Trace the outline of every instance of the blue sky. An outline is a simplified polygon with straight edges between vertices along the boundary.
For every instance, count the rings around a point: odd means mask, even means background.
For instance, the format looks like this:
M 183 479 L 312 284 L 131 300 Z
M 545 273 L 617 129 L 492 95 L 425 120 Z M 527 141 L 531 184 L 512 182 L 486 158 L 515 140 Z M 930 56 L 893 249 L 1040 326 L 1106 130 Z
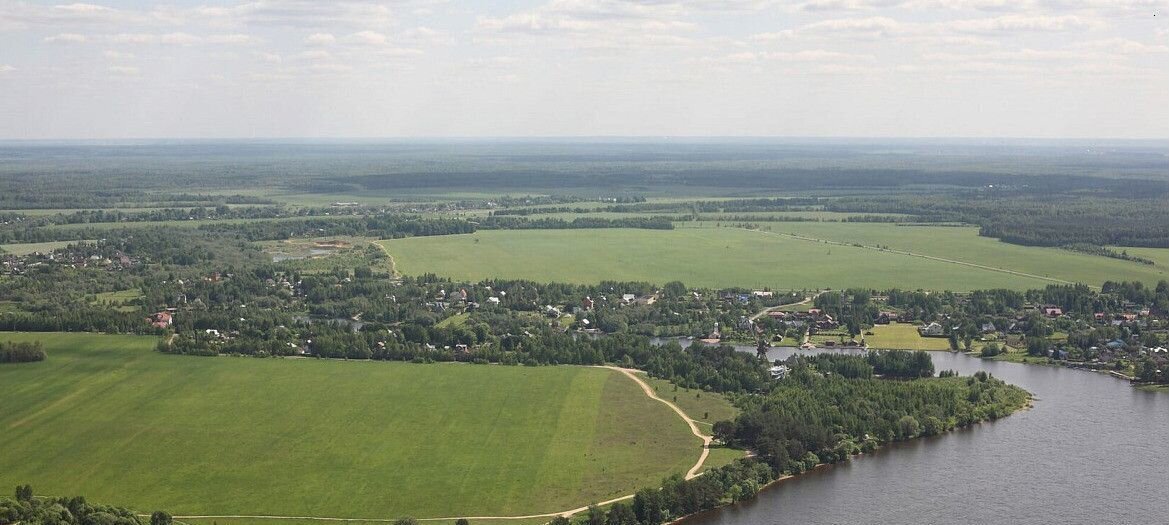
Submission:
M 1166 138 L 1169 128 L 1169 0 L 547 0 L 480 2 L 414 0 L 323 2 L 284 0 L 71 3 L 0 0 L 0 138 L 311 137 L 599 136 L 1091 137 Z

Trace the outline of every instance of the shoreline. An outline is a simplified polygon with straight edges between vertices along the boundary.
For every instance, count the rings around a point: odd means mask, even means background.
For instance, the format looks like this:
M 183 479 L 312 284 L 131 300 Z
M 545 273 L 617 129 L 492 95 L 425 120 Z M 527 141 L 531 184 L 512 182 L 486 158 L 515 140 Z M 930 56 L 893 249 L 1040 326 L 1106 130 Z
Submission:
M 983 420 L 964 428 L 956 428 L 931 436 L 920 436 L 908 440 L 891 442 L 879 446 L 868 452 L 863 452 L 849 456 L 847 461 L 835 463 L 820 463 L 798 474 L 787 474 L 779 477 L 761 486 L 757 492 L 749 498 L 733 502 L 724 503 L 713 508 L 680 517 L 665 523 L 665 525 L 680 525 L 688 521 L 705 515 L 724 511 L 729 507 L 746 503 L 753 501 L 760 497 L 763 493 L 789 481 L 800 478 L 812 472 L 825 471 L 838 465 L 850 462 L 856 458 L 886 450 L 892 445 L 904 443 L 910 443 L 927 438 L 940 438 L 956 432 L 967 430 L 974 426 L 1001 420 L 1021 412 L 1025 412 L 1034 408 L 1035 396 L 1029 392 L 1026 403 L 1003 418 Z

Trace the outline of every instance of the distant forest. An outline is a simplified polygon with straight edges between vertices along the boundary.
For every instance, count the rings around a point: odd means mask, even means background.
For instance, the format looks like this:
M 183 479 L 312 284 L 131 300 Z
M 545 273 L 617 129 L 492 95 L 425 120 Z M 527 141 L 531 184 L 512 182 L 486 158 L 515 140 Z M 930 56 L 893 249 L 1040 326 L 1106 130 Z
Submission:
M 418 199 L 410 195 L 479 194 L 482 203 L 498 207 L 512 195 L 544 195 L 538 204 L 569 209 L 572 204 L 600 198 L 619 200 L 608 211 L 672 214 L 668 217 L 519 221 L 499 215 L 524 215 L 524 211 L 504 210 L 485 222 L 437 224 L 396 217 L 388 230 L 379 214 L 404 210 L 347 210 L 345 219 L 328 212 L 293 224 L 215 225 L 253 239 L 273 239 L 326 229 L 334 233 L 420 235 L 463 233 L 476 229 L 633 227 L 663 229 L 686 214 L 818 210 L 868 214 L 869 222 L 898 220 L 871 214 L 906 213 L 911 221 L 976 224 L 983 235 L 1015 244 L 1064 247 L 1121 246 L 1169 247 L 1169 160 L 1164 143 L 1120 142 L 1103 145 L 1077 142 L 983 143 L 972 141 L 712 141 L 483 141 L 313 143 L 211 142 L 100 145 L 96 144 L 0 143 L 0 237 L 7 243 L 94 238 L 104 231 L 79 229 L 69 233 L 30 228 L 30 218 L 2 210 L 77 208 L 214 208 L 235 205 L 280 207 L 269 195 L 287 193 L 374 197 L 408 204 Z M 647 197 L 692 198 L 737 197 L 741 200 L 686 203 L 641 202 Z M 757 220 L 728 214 L 727 221 L 745 222 Z M 786 195 L 786 199 L 758 199 L 765 195 Z M 794 220 L 775 216 L 764 220 Z

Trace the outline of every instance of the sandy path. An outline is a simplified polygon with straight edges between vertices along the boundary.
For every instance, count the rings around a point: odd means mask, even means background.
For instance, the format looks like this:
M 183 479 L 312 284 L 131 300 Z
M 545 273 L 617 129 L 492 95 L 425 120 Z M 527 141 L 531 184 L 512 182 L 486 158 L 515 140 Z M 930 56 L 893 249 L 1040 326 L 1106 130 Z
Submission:
M 692 479 L 700 475 L 700 471 L 709 455 L 709 448 L 713 438 L 701 432 L 695 422 L 675 404 L 660 397 L 652 387 L 638 376 L 640 371 L 612 366 L 597 366 L 621 373 L 638 384 L 647 396 L 668 406 L 686 422 L 692 434 L 703 441 L 702 453 L 696 463 L 686 474 L 685 479 Z M 335 522 L 396 522 L 401 518 L 351 518 L 302 516 L 249 515 L 175 515 L 173 519 L 228 519 L 305 520 Z M 567 517 L 587 511 L 591 504 L 577 508 L 549 513 L 513 516 L 466 516 L 415 518 L 419 521 L 453 521 L 461 518 L 469 520 L 507 520 Z M 634 498 L 633 493 L 594 504 L 597 506 L 603 506 Z

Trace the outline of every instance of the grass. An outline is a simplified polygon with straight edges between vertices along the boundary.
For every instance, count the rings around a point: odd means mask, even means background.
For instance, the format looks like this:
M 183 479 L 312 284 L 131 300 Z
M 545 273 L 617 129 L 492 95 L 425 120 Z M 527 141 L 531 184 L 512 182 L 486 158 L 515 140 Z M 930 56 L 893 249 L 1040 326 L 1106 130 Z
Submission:
M 698 456 L 698 441 L 671 409 L 645 396 L 634 382 L 610 370 L 582 367 L 518 367 L 454 364 L 417 365 L 403 363 L 169 356 L 152 352 L 155 338 L 88 334 L 0 334 L 0 340 L 41 340 L 49 358 L 39 363 L 0 366 L 0 381 L 5 390 L 0 415 L 0 487 L 30 482 L 41 494 L 56 495 L 85 494 L 89 499 L 149 511 L 162 508 L 176 514 L 227 514 L 362 517 L 505 515 L 553 512 L 623 495 L 689 468 Z
M 659 397 L 673 402 L 691 418 L 700 423 L 700 428 L 705 432 L 709 432 L 710 426 L 719 421 L 732 419 L 738 415 L 739 411 L 724 395 L 713 392 L 706 392 L 699 389 L 689 389 L 678 386 L 664 379 L 654 378 L 646 376 L 642 378 L 655 389 Z
M 660 284 L 674 279 L 698 287 L 769 286 L 775 289 L 813 289 L 859 287 L 965 291 L 990 288 L 1033 289 L 1059 282 L 1082 282 L 1096 287 L 1108 280 L 1136 280 L 1152 284 L 1167 277 L 1165 268 L 1056 249 L 1013 245 L 977 235 L 977 228 L 908 226 L 864 223 L 779 223 L 762 225 L 772 231 L 754 232 L 699 222 L 672 231 L 623 229 L 573 230 L 482 231 L 475 234 L 381 241 L 395 260 L 397 271 L 408 275 L 429 272 L 458 279 L 477 280 L 497 277 L 593 284 L 602 280 L 650 281 Z
M 943 351 L 950 350 L 948 339 L 943 337 L 921 337 L 914 324 L 891 323 L 887 325 L 877 325 L 872 328 L 873 335 L 864 337 L 869 347 L 875 349 L 891 349 L 914 350 Z
M 97 293 L 92 304 L 110 306 L 119 311 L 128 312 L 137 311 L 140 307 L 128 304 L 143 297 L 142 291 L 138 289 L 129 289 L 118 291 Z
M 728 465 L 739 459 L 743 458 L 747 456 L 747 451 L 718 445 L 712 445 L 707 460 L 702 469 L 703 472 L 715 468 Z
M 458 327 L 467 325 L 470 315 L 469 313 L 461 313 L 445 318 L 434 325 L 437 328 Z
M 58 249 L 64 248 L 71 244 L 75 244 L 82 241 L 50 241 L 52 242 L 30 243 L 22 243 L 6 244 L 0 245 L 0 253 L 5 253 L 13 255 L 22 256 L 28 255 L 39 252 L 42 253 L 48 253 Z
M 1105 281 L 1135 280 L 1153 284 L 1162 279 L 1169 279 L 1169 249 L 1162 249 L 1160 255 L 1153 251 L 1151 259 L 1166 258 L 1166 264 L 1153 266 L 1054 248 L 1031 247 L 1011 244 L 979 236 L 977 227 L 899 226 L 890 224 L 870 223 L 782 223 L 770 225 L 773 232 L 781 232 L 838 242 L 887 247 L 891 249 L 1014 271 L 1046 278 L 1099 286 Z M 1041 282 L 1038 287 L 1049 283 Z M 874 249 L 869 252 L 881 253 Z
M 814 289 L 859 286 L 965 290 L 1000 287 L 1022 289 L 1044 286 L 1045 281 L 920 258 L 847 246 L 830 245 L 731 228 L 686 228 L 668 231 L 635 229 L 484 231 L 475 234 L 412 238 L 381 241 L 394 258 L 396 271 L 409 275 L 431 272 L 458 279 L 477 280 L 497 277 L 580 283 L 594 283 L 605 280 L 664 282 L 679 280 L 691 286 L 720 288 L 735 286 L 766 287 L 774 289 Z

